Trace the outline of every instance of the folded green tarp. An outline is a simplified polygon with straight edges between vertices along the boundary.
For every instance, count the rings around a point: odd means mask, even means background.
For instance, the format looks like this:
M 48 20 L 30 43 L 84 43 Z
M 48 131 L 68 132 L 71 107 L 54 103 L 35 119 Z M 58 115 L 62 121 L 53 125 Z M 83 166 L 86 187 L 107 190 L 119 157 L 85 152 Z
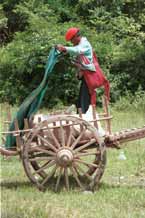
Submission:
M 20 106 L 18 111 L 14 117 L 9 127 L 9 131 L 14 131 L 15 127 L 14 126 L 14 120 L 16 119 L 18 120 L 19 128 L 21 131 L 24 127 L 24 119 L 27 118 L 29 119 L 33 114 L 37 112 L 42 102 L 44 96 L 48 87 L 48 81 L 49 75 L 52 71 L 58 59 L 61 55 L 59 51 L 54 48 L 52 48 L 49 54 L 49 56 L 46 64 L 45 73 L 42 81 L 38 87 L 28 96 Z M 6 138 L 6 140 L 5 147 L 8 149 L 16 146 L 16 139 L 12 134 L 8 134 Z

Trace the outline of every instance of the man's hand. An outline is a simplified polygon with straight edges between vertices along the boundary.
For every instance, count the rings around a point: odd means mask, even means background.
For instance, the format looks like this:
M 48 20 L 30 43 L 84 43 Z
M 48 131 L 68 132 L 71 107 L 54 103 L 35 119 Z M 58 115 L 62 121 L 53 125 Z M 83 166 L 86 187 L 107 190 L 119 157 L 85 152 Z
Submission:
M 66 52 L 66 49 L 63 45 L 59 44 L 60 45 L 56 45 L 56 49 L 60 51 L 61 52 Z
M 76 73 L 76 76 L 78 80 L 81 80 L 83 76 L 83 72 L 81 71 L 80 71 Z

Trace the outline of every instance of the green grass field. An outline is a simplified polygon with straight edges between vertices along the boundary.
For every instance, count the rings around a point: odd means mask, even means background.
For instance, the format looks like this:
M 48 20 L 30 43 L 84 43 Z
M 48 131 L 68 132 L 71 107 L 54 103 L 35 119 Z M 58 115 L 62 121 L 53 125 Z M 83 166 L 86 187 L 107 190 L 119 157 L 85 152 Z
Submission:
M 7 158 L 1 157 L 1 217 L 4 218 L 145 218 L 145 139 L 124 144 L 123 149 L 127 159 L 123 161 L 119 160 L 118 157 L 121 151 L 119 150 L 108 149 L 107 154 L 108 163 L 100 185 L 99 190 L 94 193 L 87 193 L 79 191 L 76 187 L 68 192 L 63 189 L 58 193 L 54 193 L 51 189 L 51 185 L 46 192 L 39 192 L 36 187 L 33 186 L 26 176 L 20 159 L 19 157 L 11 158 Z M 133 127 L 142 127 L 145 123 L 145 113 L 134 111 L 118 112 L 114 110 L 112 112 L 114 117 L 112 123 L 113 131 L 118 131 L 122 129 Z

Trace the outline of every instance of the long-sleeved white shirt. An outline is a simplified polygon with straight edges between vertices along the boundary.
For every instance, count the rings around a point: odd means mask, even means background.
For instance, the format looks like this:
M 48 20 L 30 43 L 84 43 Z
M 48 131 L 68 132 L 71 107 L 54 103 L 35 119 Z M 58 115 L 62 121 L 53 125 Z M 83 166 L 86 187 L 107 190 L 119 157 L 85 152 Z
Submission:
M 81 37 L 80 43 L 78 45 L 70 47 L 65 46 L 66 50 L 70 55 L 74 56 L 78 63 L 78 59 L 82 68 L 82 70 L 85 70 L 96 71 L 95 67 L 93 63 L 93 52 L 91 44 L 89 42 L 86 37 Z M 81 57 L 83 57 L 87 58 L 88 62 L 87 60 L 88 63 L 87 64 L 84 58 Z

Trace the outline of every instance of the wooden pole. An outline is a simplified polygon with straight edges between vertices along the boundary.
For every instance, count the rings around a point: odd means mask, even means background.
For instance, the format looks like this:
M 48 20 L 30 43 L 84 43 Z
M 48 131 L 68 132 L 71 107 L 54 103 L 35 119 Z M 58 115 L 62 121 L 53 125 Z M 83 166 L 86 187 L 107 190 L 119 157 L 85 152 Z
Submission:
M 24 121 L 24 130 L 30 129 L 29 123 L 27 118 L 25 118 Z M 25 136 L 27 136 L 29 132 L 24 133 L 27 135 Z
M 82 108 L 78 108 L 79 116 L 81 119 L 83 118 L 82 113 Z M 80 131 L 84 130 L 83 129 L 82 125 L 80 125 Z
M 94 105 L 92 105 L 92 112 L 93 120 L 96 120 L 94 121 L 94 125 L 98 130 L 98 124 L 96 118 L 97 120 L 96 113 L 96 106 Z
M 81 119 L 82 117 L 82 108 L 78 108 L 79 116 Z
M 20 151 L 21 151 L 22 141 L 21 141 L 19 129 L 18 120 L 16 120 L 18 119 L 14 120 L 15 131 L 19 131 L 13 135 L 16 137 L 16 142 L 17 150 Z
M 103 106 L 105 115 L 103 116 L 108 117 L 111 115 L 109 113 L 108 104 L 106 96 L 103 96 L 102 103 L 103 101 Z M 110 119 L 106 119 L 105 125 L 106 123 L 105 128 L 107 133 L 111 134 L 111 120 Z
M 42 129 L 40 130 L 40 134 L 44 139 L 44 133 Z M 41 117 L 38 117 L 38 123 L 41 123 L 42 121 Z M 39 145 L 44 145 L 44 141 L 40 139 L 40 143 L 42 143 Z

